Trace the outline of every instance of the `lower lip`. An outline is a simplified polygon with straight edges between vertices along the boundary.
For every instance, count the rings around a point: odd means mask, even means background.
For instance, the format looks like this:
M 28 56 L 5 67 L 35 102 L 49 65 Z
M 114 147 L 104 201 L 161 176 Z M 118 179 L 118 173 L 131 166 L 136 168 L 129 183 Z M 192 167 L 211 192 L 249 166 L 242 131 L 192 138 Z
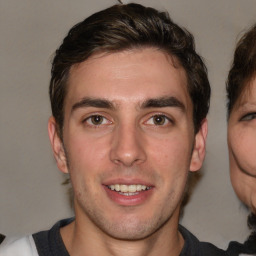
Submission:
M 104 190 L 106 191 L 107 195 L 111 200 L 120 205 L 127 206 L 134 206 L 142 204 L 146 202 L 152 194 L 153 192 L 153 188 L 152 188 L 148 190 L 138 192 L 134 195 L 127 196 L 125 195 L 120 194 L 120 193 L 110 189 L 107 186 L 103 185 Z

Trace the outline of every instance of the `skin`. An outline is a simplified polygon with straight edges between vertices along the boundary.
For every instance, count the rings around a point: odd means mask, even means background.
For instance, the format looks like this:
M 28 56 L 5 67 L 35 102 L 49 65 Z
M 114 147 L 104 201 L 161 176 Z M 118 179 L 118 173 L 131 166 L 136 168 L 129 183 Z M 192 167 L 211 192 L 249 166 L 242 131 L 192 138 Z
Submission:
M 207 129 L 207 121 L 203 120 L 201 129 L 195 136 L 194 131 L 192 113 L 192 103 L 187 91 L 187 81 L 185 72 L 182 67 L 173 67 L 173 59 L 161 51 L 153 48 L 131 50 L 117 53 L 95 55 L 88 60 L 71 68 L 65 108 L 63 142 L 58 137 L 56 124 L 53 117 L 49 118 L 48 130 L 53 150 L 59 169 L 65 173 L 70 173 L 74 194 L 75 221 L 61 230 L 61 234 L 68 250 L 71 255 L 107 255 L 179 255 L 184 243 L 182 236 L 178 233 L 178 224 L 180 205 L 187 179 L 188 172 L 200 169 L 204 158 Z M 140 184 L 148 186 L 150 189 L 132 196 L 125 196 L 111 190 L 106 186 L 111 184 Z
M 233 187 L 239 198 L 242 201 L 256 214 L 256 160 L 255 162 L 256 151 L 256 79 L 254 79 L 245 89 L 245 90 L 237 101 L 230 115 L 228 126 L 228 143 L 229 149 L 230 171 L 231 179 Z

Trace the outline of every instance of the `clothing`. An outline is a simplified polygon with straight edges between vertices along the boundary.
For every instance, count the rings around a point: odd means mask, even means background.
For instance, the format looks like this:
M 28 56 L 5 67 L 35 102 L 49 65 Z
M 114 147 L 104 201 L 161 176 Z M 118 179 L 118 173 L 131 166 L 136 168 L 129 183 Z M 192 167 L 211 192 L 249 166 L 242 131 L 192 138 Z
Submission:
M 0 245 L 2 242 L 5 238 L 6 237 L 2 234 L 0 234 Z
M 183 237 L 185 242 L 184 246 L 181 252 L 180 256 L 219 256 L 226 255 L 226 254 L 223 250 L 219 249 L 212 244 L 210 243 L 205 242 L 201 242 L 191 233 L 186 229 L 183 226 L 179 225 L 179 230 Z
M 227 250 L 227 254 L 230 256 L 247 256 L 256 255 L 256 215 L 252 213 L 250 213 L 248 217 L 248 226 L 251 230 L 251 233 L 247 239 L 243 244 L 233 241 L 230 242 Z
M 75 219 L 66 219 L 58 222 L 48 231 L 42 231 L 24 238 L 24 237 L 13 242 L 11 244 L 7 242 L 3 243 L 0 247 L 0 255 L 3 256 L 65 256 L 69 256 L 69 254 L 65 247 L 65 246 L 60 234 L 60 228 L 68 224 Z M 199 242 L 199 240 L 186 229 L 180 225 L 179 230 L 183 237 L 185 241 L 185 243 L 180 256 L 218 256 L 227 255 L 224 251 L 217 248 L 213 245 L 209 243 Z M 37 252 L 34 251 L 36 247 Z M 24 253 L 23 249 L 27 251 Z
M 30 236 L 26 236 L 18 239 L 16 238 L 12 238 L 10 239 L 6 238 L 2 243 L 0 246 L 0 255 L 3 256 L 38 256 L 38 253 L 33 239 L 31 235 Z
M 248 242 L 246 242 L 243 244 L 233 241 L 232 240 L 229 244 L 227 251 L 227 255 L 230 256 L 249 256 L 256 255 L 256 254 L 255 245 L 253 249 Z

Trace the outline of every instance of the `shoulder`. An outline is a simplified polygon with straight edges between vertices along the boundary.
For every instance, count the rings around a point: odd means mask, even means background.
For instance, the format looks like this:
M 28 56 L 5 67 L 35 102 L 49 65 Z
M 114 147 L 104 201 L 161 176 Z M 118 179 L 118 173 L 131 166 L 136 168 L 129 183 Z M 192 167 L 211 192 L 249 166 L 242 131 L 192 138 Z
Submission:
M 179 230 L 183 237 L 185 242 L 184 247 L 180 255 L 181 256 L 185 255 L 198 256 L 225 256 L 227 255 L 226 252 L 218 248 L 212 244 L 210 243 L 205 242 L 201 242 L 190 232 L 187 229 L 180 225 L 179 228 Z
M 240 242 L 232 241 L 230 242 L 227 251 L 227 255 L 230 256 L 247 256 L 256 255 L 256 243 L 255 239 L 254 241 L 246 240 L 244 244 L 238 243 Z
M 71 223 L 74 219 L 75 218 L 68 218 L 70 219 L 65 219 L 57 222 L 50 230 L 43 231 L 33 234 L 33 238 L 35 242 L 36 247 L 39 254 L 40 255 L 45 256 L 56 255 L 69 256 L 68 252 L 62 239 L 60 232 L 60 228 L 61 228 Z
M 33 239 L 31 235 L 29 235 L 24 237 L 18 238 L 6 238 L 0 247 L 0 255 L 3 256 L 38 256 L 37 250 Z
M 200 246 L 202 253 L 202 255 L 213 256 L 218 256 L 225 255 L 227 256 L 228 254 L 223 250 L 218 248 L 214 245 L 210 243 L 206 242 L 200 242 Z
M 20 238 L 5 238 L 3 242 L 1 243 L 0 248 L 0 255 L 3 256 L 45 256 L 56 255 L 69 256 L 69 255 L 65 247 L 60 234 L 60 228 L 72 222 L 75 219 L 73 218 L 62 220 L 58 222 L 49 230 L 39 232 L 32 235 L 25 236 Z

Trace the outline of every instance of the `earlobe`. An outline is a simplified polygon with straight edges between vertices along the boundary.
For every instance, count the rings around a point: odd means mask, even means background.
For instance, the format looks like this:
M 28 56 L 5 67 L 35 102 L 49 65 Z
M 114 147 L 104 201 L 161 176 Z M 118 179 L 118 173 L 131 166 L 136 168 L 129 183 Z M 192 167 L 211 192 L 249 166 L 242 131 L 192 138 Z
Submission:
M 65 152 L 62 141 L 61 140 L 58 134 L 58 129 L 57 124 L 54 117 L 52 116 L 51 116 L 48 121 L 48 133 L 52 148 L 55 159 L 57 163 L 57 165 L 60 171 L 61 171 L 64 173 L 68 173 L 67 163 L 66 158 Z
M 208 124 L 207 119 L 204 119 L 201 124 L 201 126 L 198 132 L 195 137 L 194 147 L 193 149 L 191 161 L 190 166 L 190 171 L 195 172 L 193 171 L 198 171 L 202 166 L 204 160 L 206 147 L 206 141 L 208 130 Z

